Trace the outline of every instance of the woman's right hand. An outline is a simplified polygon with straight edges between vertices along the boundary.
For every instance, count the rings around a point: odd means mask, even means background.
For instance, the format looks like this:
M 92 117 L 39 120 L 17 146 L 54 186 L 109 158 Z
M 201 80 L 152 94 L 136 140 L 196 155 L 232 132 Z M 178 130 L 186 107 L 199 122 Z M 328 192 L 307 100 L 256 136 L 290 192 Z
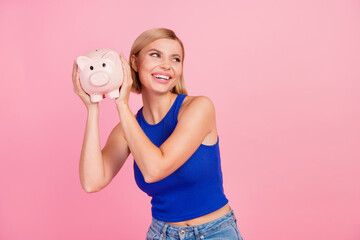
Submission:
M 90 96 L 85 92 L 81 86 L 80 81 L 80 75 L 78 72 L 78 67 L 76 62 L 74 59 L 72 76 L 73 84 L 73 90 L 81 99 L 87 108 L 88 109 L 94 107 L 98 107 L 98 103 L 92 103 L 90 99 Z

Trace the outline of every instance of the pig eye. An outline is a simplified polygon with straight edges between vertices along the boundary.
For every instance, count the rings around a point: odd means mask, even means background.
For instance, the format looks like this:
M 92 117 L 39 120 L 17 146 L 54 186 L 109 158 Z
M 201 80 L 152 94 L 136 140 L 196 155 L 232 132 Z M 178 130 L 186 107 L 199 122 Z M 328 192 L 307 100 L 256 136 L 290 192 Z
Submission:
M 105 67 L 106 67 L 106 63 L 103 63 L 102 66 Z
M 92 66 L 90 66 L 90 70 L 93 70 L 95 68 Z

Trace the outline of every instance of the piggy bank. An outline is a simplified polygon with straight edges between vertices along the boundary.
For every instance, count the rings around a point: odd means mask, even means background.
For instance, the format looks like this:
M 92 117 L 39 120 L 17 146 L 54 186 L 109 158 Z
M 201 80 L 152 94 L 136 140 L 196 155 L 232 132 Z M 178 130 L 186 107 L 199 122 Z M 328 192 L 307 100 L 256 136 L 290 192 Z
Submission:
M 80 83 L 85 92 L 90 95 L 91 103 L 100 102 L 103 98 L 103 94 L 110 98 L 115 98 L 119 97 L 119 89 L 123 81 L 123 77 L 122 64 L 118 54 L 114 51 L 107 49 L 101 48 L 103 49 L 97 49 L 89 52 L 83 56 L 79 56 L 77 59 L 78 71 L 80 75 Z

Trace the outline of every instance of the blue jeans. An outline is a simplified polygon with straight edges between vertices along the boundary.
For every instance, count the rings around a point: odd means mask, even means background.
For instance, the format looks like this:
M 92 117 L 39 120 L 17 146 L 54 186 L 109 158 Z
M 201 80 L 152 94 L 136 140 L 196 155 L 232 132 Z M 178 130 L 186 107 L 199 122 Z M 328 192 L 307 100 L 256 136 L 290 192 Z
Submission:
M 179 226 L 171 225 L 165 222 L 152 218 L 152 222 L 147 233 L 146 240 L 201 240 L 205 239 L 238 240 L 243 240 L 238 229 L 237 225 L 237 221 L 233 210 L 231 209 L 227 214 L 217 219 L 207 223 L 201 225 L 187 226 Z

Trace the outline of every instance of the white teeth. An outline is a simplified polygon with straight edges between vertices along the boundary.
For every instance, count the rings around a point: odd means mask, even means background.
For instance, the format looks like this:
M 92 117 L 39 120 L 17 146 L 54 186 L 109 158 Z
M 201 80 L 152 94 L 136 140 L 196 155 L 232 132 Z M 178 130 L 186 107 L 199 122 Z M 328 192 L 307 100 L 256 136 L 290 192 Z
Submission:
M 160 75 L 154 75 L 155 77 L 160 79 L 169 80 L 169 77 L 168 76 Z

